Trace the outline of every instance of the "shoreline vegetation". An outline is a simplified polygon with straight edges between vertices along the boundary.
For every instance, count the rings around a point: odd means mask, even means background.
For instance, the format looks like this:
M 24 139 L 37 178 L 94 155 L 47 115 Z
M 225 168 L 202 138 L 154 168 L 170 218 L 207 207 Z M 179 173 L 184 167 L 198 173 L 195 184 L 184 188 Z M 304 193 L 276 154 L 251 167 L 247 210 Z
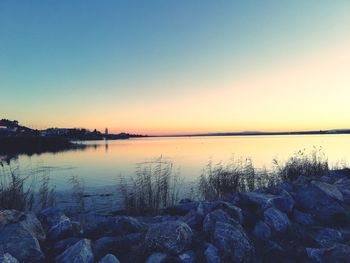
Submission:
M 56 153 L 61 151 L 70 150 L 75 150 L 84 149 L 89 146 L 79 143 L 74 143 L 69 139 L 62 137 L 51 137 L 33 136 L 27 135 L 29 136 L 14 136 L 0 137 L 0 153 L 13 155 L 24 154 L 32 155 L 33 154 L 38 154 L 46 152 Z
M 28 189 L 24 186 L 29 177 L 20 177 L 16 169 L 6 164 L 2 164 L 0 178 L 0 245 L 3 249 L 3 256 L 12 262 L 76 262 L 97 263 L 110 262 L 164 262 L 194 263 L 199 262 L 287 262 L 347 262 L 350 255 L 350 169 L 329 168 L 327 157 L 317 149 L 310 152 L 299 151 L 282 164 L 274 159 L 275 168 L 271 171 L 256 169 L 250 159 L 241 159 L 226 163 L 213 164 L 209 162 L 198 179 L 191 196 L 180 195 L 178 190 L 182 187 L 181 178 L 172 163 L 161 158 L 154 161 L 139 164 L 135 175 L 129 182 L 124 178 L 119 188 L 124 197 L 125 209 L 113 215 L 105 216 L 94 215 L 86 212 L 85 195 L 83 183 L 78 177 L 71 177 L 72 191 L 72 199 L 77 203 L 75 213 L 55 208 L 55 189 L 51 187 L 49 176 L 43 176 L 38 185 L 31 183 Z M 38 197 L 39 209 L 31 211 L 35 200 L 34 189 L 38 189 Z
M 190 186 L 180 174 L 178 168 L 170 161 L 161 157 L 151 161 L 140 163 L 136 166 L 135 174 L 127 177 L 121 175 L 117 176 L 118 183 L 115 187 L 116 192 L 120 193 L 124 209 L 117 211 L 109 211 L 112 213 L 134 215 L 154 215 L 178 203 L 180 199 L 201 200 L 211 201 L 229 198 L 233 193 L 254 191 L 260 189 L 266 189 L 280 183 L 296 180 L 299 176 L 316 177 L 330 174 L 332 170 L 346 169 L 347 165 L 343 164 L 336 167 L 329 167 L 328 160 L 322 150 L 315 147 L 309 151 L 304 150 L 297 152 L 282 163 L 276 159 L 272 160 L 273 166 L 270 170 L 255 168 L 251 158 L 231 159 L 227 162 L 214 163 L 210 160 L 196 179 Z M 27 200 L 28 206 L 16 207 L 9 207 L 0 203 L 0 208 L 19 209 L 26 209 L 33 207 L 34 192 L 45 192 L 47 197 L 49 192 L 54 193 L 51 187 L 49 174 L 42 171 L 35 172 L 35 168 L 29 175 L 23 174 L 18 166 L 13 165 L 13 163 L 0 160 L 0 196 L 12 191 L 13 199 L 24 199 L 19 195 L 32 196 Z M 70 181 L 72 187 L 72 195 L 78 196 L 82 199 L 90 196 L 84 190 L 83 176 L 73 176 Z M 40 206 L 44 207 L 47 202 L 47 198 L 40 198 Z M 87 146 L 78 144 L 72 147 Z M 23 194 L 28 191 L 31 194 Z M 77 203 L 83 203 L 80 199 Z M 109 192 L 108 196 L 113 195 Z
M 127 133 L 113 134 L 108 134 L 108 131 L 102 133 L 96 130 L 90 131 L 86 129 L 74 128 L 51 128 L 43 130 L 36 130 L 20 125 L 18 121 L 14 120 L 2 119 L 0 121 L 0 160 L 2 159 L 9 160 L 16 157 L 20 154 L 25 154 L 29 155 L 45 153 L 47 152 L 52 153 L 71 150 L 82 150 L 95 145 L 80 143 L 84 141 L 101 140 L 113 140 L 146 137 L 145 135 L 131 134 Z

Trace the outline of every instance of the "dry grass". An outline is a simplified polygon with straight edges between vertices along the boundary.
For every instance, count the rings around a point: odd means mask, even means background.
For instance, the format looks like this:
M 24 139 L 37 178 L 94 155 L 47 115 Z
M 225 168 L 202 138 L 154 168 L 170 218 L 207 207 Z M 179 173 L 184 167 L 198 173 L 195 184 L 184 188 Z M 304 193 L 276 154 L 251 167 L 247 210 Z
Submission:
M 39 192 L 39 201 L 42 209 L 45 208 L 50 207 L 54 207 L 56 204 L 56 198 L 55 189 L 54 187 L 50 188 L 50 176 L 46 173 L 45 172 L 42 176 L 40 183 Z
M 5 209 L 30 210 L 33 207 L 34 199 L 33 183 L 26 189 L 24 184 L 28 177 L 23 178 L 19 176 L 18 167 L 14 167 L 6 163 L 0 163 L 0 208 Z
M 199 178 L 198 190 L 200 197 L 209 200 L 215 200 L 223 198 L 235 192 L 250 191 L 259 188 L 268 186 L 271 182 L 267 178 L 272 178 L 266 169 L 258 170 L 254 167 L 250 158 L 233 160 L 225 164 L 220 162 L 214 165 L 210 160 Z
M 55 193 L 54 188 L 50 188 L 50 178 L 48 174 L 43 174 L 41 181 L 39 181 L 39 185 L 38 200 L 36 200 L 35 189 L 37 185 L 37 174 L 25 176 L 21 176 L 20 172 L 19 167 L 11 164 L 0 162 L 0 209 L 15 209 L 23 211 L 26 210 L 32 210 L 35 204 L 37 204 L 42 208 L 50 206 L 54 206 L 55 202 Z
M 329 167 L 328 160 L 323 152 L 321 148 L 314 147 L 311 151 L 304 150 L 300 150 L 290 157 L 288 159 L 285 163 L 281 163 L 276 160 L 273 161 L 275 168 L 275 172 L 280 176 L 283 181 L 290 181 L 294 180 L 300 176 L 313 177 L 319 177 L 323 175 L 327 175 L 329 172 Z
M 159 209 L 173 205 L 177 203 L 179 198 L 179 188 L 180 180 L 178 172 L 174 171 L 173 162 L 167 161 L 161 157 L 153 161 L 139 164 L 137 167 L 136 175 L 127 182 L 123 177 L 121 180 L 120 188 L 123 195 L 125 208 L 128 214 L 139 214 L 150 213 L 159 211 Z
M 76 205 L 75 209 L 74 207 L 75 213 L 82 214 L 84 213 L 86 209 L 85 210 L 84 191 L 85 191 L 84 187 L 84 183 L 82 179 L 77 176 L 72 175 L 69 181 L 72 186 L 72 197 Z

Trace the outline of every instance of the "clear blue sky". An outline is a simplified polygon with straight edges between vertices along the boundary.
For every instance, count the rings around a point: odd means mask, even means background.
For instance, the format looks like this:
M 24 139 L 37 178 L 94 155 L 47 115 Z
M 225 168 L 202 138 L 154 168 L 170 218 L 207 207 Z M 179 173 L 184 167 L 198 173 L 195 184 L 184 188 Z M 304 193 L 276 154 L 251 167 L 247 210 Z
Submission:
M 225 1 L 190 0 L 168 1 L 89 1 L 83 0 L 35 1 L 0 0 L 0 117 L 17 119 L 22 123 L 39 128 L 51 126 L 73 126 L 102 129 L 106 127 L 115 132 L 124 131 L 147 133 L 202 132 L 248 130 L 266 130 L 340 128 L 350 126 L 345 114 L 349 116 L 348 108 L 339 108 L 344 99 L 344 92 L 350 89 L 350 81 L 345 72 L 349 65 L 350 15 L 350 1 L 309 0 Z M 333 109 L 332 114 L 323 113 L 325 106 Z M 315 119 L 315 115 L 324 115 L 324 119 Z M 297 104 L 299 109 L 293 109 Z

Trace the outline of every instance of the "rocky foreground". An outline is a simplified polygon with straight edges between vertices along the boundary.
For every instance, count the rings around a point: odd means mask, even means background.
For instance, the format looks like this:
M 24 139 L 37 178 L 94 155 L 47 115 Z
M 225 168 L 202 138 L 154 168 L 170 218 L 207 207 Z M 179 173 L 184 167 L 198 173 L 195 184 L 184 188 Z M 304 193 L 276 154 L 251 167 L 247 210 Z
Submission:
M 184 201 L 177 206 L 166 209 L 160 217 L 138 217 L 118 216 L 97 221 L 81 219 L 79 223 L 69 218 L 60 210 L 53 208 L 44 209 L 37 215 L 30 212 L 23 212 L 12 210 L 0 210 L 0 262 L 21 262 L 30 263 L 35 262 L 80 263 L 145 262 L 149 263 L 180 262 L 184 263 L 201 262 L 213 263 L 222 262 L 350 262 L 350 170 L 338 170 L 317 179 L 301 177 L 290 183 L 284 183 L 267 190 L 234 194 L 227 200 L 198 202 Z

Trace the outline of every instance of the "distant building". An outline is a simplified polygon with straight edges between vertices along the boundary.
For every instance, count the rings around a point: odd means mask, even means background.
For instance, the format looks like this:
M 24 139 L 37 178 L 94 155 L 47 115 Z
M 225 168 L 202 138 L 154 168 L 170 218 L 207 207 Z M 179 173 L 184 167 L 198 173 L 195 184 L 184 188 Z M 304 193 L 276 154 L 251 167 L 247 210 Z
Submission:
M 75 129 L 63 128 L 51 128 L 41 131 L 41 135 L 44 136 L 57 136 L 66 135 L 70 132 L 74 130 Z
M 0 132 L 17 132 L 18 128 L 19 127 L 9 127 L 2 125 L 0 125 Z
M 108 135 L 108 128 L 106 128 L 105 131 L 105 135 Z

